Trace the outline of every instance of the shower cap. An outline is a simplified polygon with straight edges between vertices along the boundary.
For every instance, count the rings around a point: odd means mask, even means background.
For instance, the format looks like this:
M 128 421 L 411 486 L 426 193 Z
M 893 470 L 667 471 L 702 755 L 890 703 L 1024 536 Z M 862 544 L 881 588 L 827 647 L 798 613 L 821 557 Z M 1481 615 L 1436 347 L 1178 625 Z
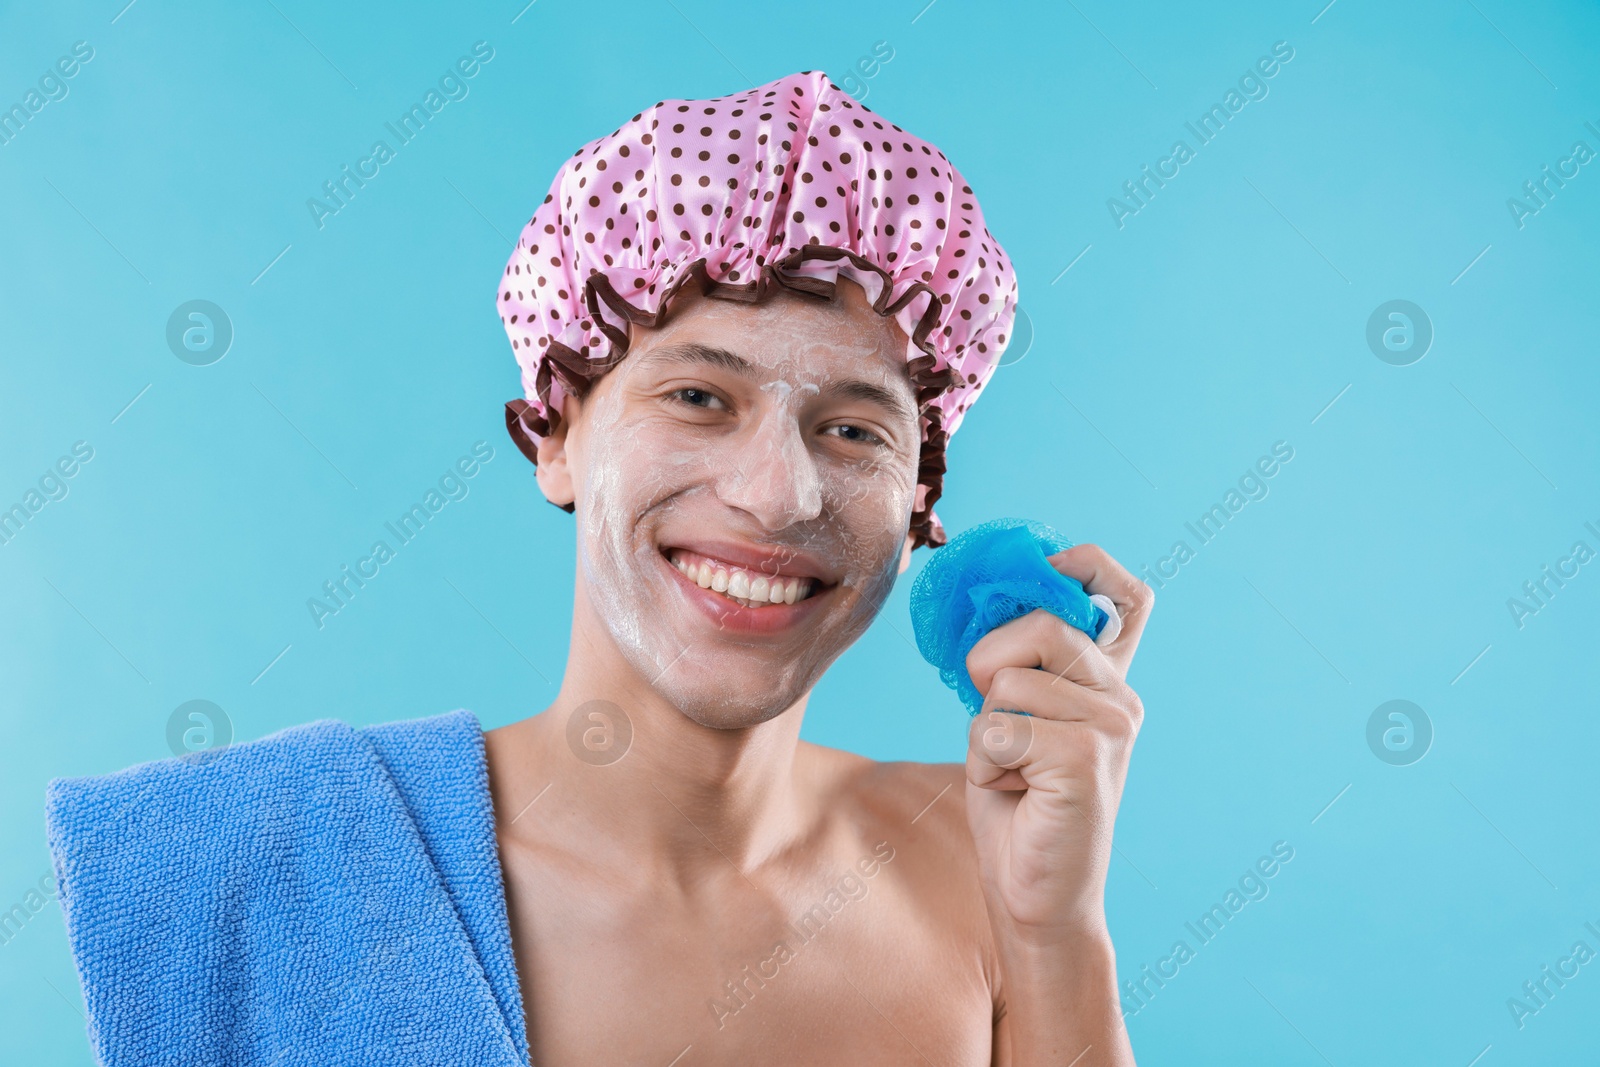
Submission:
M 630 323 L 652 328 L 664 321 L 674 296 L 687 286 L 708 297 L 756 303 L 780 288 L 832 298 L 840 274 L 862 287 L 875 312 L 893 316 L 908 337 L 908 369 L 920 412 L 919 485 L 926 487 L 910 522 L 917 544 L 943 545 L 944 529 L 931 509 L 942 490 L 946 443 L 990 378 L 1005 348 L 1015 315 L 1018 285 L 1009 259 L 987 229 L 971 188 L 941 151 L 863 107 L 821 73 L 808 70 L 736 94 L 704 100 L 664 100 L 632 117 L 623 127 L 582 147 L 560 167 L 546 198 L 523 229 L 498 291 L 498 310 L 521 369 L 524 396 L 506 404 L 507 428 L 525 456 L 536 462 L 538 440 L 554 431 L 564 395 L 580 395 L 627 355 Z

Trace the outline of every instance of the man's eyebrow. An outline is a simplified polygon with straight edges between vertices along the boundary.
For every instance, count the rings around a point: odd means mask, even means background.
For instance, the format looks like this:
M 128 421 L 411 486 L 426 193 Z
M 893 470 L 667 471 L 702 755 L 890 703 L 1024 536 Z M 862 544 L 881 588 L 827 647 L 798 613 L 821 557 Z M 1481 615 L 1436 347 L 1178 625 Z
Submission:
M 831 383 L 821 391 L 826 394 L 844 399 L 858 400 L 877 405 L 886 409 L 898 418 L 915 421 L 915 415 L 902 397 L 898 394 L 873 383 L 857 379 L 848 379 L 842 381 Z
M 645 353 L 640 359 L 641 365 L 652 365 L 658 363 L 677 363 L 710 365 L 738 374 L 749 376 L 755 374 L 755 367 L 749 361 L 726 349 L 697 342 L 676 342 L 662 345 Z

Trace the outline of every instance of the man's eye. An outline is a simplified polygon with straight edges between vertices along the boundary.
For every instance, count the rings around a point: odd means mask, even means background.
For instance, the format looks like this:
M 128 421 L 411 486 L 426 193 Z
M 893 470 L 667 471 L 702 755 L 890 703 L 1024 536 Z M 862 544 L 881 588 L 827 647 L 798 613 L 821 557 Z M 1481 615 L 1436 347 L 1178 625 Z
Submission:
M 881 437 L 861 427 L 848 424 L 843 424 L 827 428 L 824 432 L 829 433 L 836 430 L 841 431 L 840 436 L 849 441 L 881 444 L 885 443 Z
M 720 398 L 706 390 L 690 387 L 674 390 L 670 395 L 683 401 L 693 406 L 709 409 L 715 404 L 721 404 Z

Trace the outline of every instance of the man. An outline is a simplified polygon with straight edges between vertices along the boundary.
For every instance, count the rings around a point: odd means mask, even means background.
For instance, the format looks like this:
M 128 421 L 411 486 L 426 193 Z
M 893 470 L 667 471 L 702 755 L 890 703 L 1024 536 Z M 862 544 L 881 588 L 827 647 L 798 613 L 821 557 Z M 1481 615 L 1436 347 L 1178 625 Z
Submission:
M 920 280 L 926 304 L 959 324 L 987 311 L 986 332 L 961 334 L 974 358 L 952 381 L 981 388 L 1002 347 L 1015 302 L 1002 255 L 943 157 L 874 118 L 819 75 L 795 75 L 730 99 L 663 102 L 565 166 L 526 230 L 502 282 L 501 312 L 518 353 L 529 398 L 509 405 L 513 429 L 551 502 L 575 513 L 578 557 L 570 655 L 558 697 L 543 713 L 487 734 L 489 777 L 533 1063 L 1129 1064 L 1102 902 L 1113 820 L 1142 707 L 1124 680 L 1152 601 L 1151 591 L 1095 546 L 1080 546 L 1051 559 L 1064 572 L 1115 602 L 1125 626 L 1105 647 L 1040 610 L 993 631 L 973 649 L 967 666 L 985 700 L 966 765 L 883 764 L 798 740 L 808 694 L 829 664 L 869 626 L 918 540 L 943 540 L 930 509 L 942 464 L 926 461 L 975 394 L 940 393 L 942 408 L 916 382 L 919 330 L 943 362 L 955 362 L 958 334 L 884 311 Z M 934 197 L 871 183 L 891 181 L 893 169 L 931 168 Z M 828 258 L 830 246 L 804 239 L 809 223 L 852 254 Z M 946 278 L 895 259 L 952 265 Z M 822 227 L 832 197 L 845 224 Z M 985 737 L 1009 747 L 997 766 Z
M 973 722 L 966 765 L 884 764 L 798 741 L 808 696 L 823 672 L 869 626 L 916 545 L 944 543 L 936 516 L 945 444 L 999 361 L 1015 310 L 1016 282 L 969 189 L 941 153 L 855 103 L 819 74 L 802 73 L 717 101 L 664 101 L 569 158 L 508 262 L 496 301 L 523 372 L 524 397 L 508 405 L 508 425 L 551 502 L 574 513 L 577 554 L 571 649 L 558 697 L 540 714 L 485 734 L 469 711 L 357 729 L 326 719 L 224 750 L 49 784 L 47 816 L 54 872 L 100 1061 L 221 1065 L 813 1064 L 1127 1065 L 1133 1060 L 1121 1022 L 1103 899 L 1112 828 L 1142 706 L 1124 680 L 1151 607 L 1151 591 L 1093 545 L 1052 555 L 1052 565 L 1112 602 L 1122 627 L 1101 644 L 1042 610 L 995 628 L 965 661 L 985 706 Z

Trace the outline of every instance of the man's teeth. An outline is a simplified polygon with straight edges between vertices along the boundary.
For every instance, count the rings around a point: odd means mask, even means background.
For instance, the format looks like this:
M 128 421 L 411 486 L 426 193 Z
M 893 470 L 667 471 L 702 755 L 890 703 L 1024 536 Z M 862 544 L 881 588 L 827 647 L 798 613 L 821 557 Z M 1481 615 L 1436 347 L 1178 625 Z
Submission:
M 776 604 L 791 604 L 810 596 L 816 583 L 811 578 L 787 578 L 748 573 L 742 569 L 724 567 L 705 561 L 691 560 L 681 553 L 673 550 L 670 554 L 671 562 L 687 577 L 698 585 L 723 595 L 746 607 Z

